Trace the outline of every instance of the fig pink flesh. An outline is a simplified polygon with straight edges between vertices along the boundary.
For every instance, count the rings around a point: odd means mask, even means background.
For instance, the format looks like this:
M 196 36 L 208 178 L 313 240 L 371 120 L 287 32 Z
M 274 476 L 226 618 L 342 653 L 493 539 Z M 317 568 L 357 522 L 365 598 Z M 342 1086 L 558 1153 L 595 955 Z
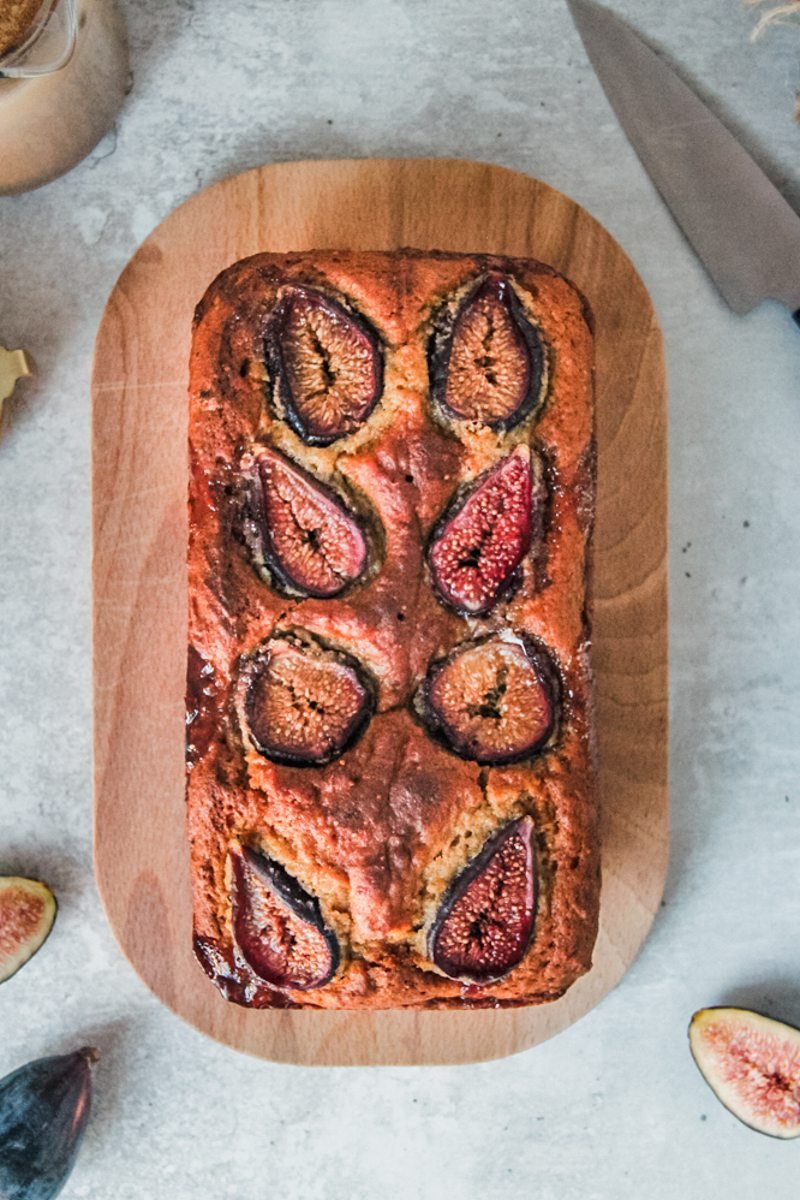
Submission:
M 543 673 L 541 657 L 533 654 L 522 640 L 492 637 L 456 648 L 442 663 L 435 666 L 429 677 L 427 700 L 432 716 L 453 749 L 464 757 L 486 764 L 511 762 L 533 753 L 547 741 L 554 726 L 554 696 L 550 673 Z
M 282 303 L 278 323 L 278 334 L 285 386 L 284 401 L 292 411 L 290 415 L 300 434 L 320 443 L 328 443 L 354 431 L 375 406 L 380 390 L 380 362 L 377 347 L 366 331 L 338 304 L 312 289 L 298 287 L 288 291 Z
M 265 982 L 279 988 L 291 987 L 303 990 L 320 986 L 327 982 L 335 968 L 330 938 L 316 922 L 307 920 L 292 908 L 271 884 L 266 874 L 255 869 L 254 864 L 258 856 L 237 852 L 231 852 L 233 923 L 234 939 L 242 957 L 256 975 Z
M 453 977 L 486 982 L 500 978 L 520 962 L 529 945 L 533 928 L 536 896 L 532 821 L 527 816 L 511 824 L 495 836 L 456 880 L 451 892 L 445 900 L 432 937 L 432 959 L 442 971 Z
M 800 1030 L 746 1009 L 720 1007 L 701 1010 L 694 1015 L 690 1028 L 691 1049 L 700 1070 L 720 1101 L 743 1122 L 759 1132 L 783 1139 L 800 1137 Z
M 532 478 L 530 452 L 525 447 L 519 447 L 498 463 L 474 487 L 460 507 L 435 535 L 430 547 L 429 560 L 436 587 L 443 600 L 452 607 L 469 615 L 484 615 L 491 611 L 530 548 L 532 533 Z
M 9 978 L 37 952 L 48 936 L 56 916 L 56 902 L 52 892 L 40 881 L 14 876 L 0 876 L 0 984 Z
M 246 705 L 246 715 L 251 738 L 261 753 L 278 761 L 314 764 L 328 762 L 342 752 L 356 729 L 364 721 L 370 698 L 355 668 L 314 646 L 303 647 L 276 636 L 268 644 L 268 648 L 250 683 Z
M 283 577 L 300 591 L 322 598 L 337 595 L 358 578 L 366 566 L 367 550 L 365 537 L 357 521 L 337 498 L 282 456 L 271 450 L 263 450 L 257 459 L 262 488 L 264 516 L 270 557 Z
M 528 397 L 531 378 L 531 355 L 511 307 L 510 285 L 502 276 L 490 275 L 466 301 L 454 325 L 447 372 L 444 403 L 453 414 L 463 419 L 478 420 L 494 425 L 510 420 Z

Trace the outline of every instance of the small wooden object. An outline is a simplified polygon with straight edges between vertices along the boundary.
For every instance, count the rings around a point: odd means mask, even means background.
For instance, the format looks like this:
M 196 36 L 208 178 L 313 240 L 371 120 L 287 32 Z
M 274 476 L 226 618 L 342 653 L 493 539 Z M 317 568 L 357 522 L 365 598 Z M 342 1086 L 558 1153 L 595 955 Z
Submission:
M 659 906 L 667 860 L 666 398 L 661 336 L 644 286 L 618 244 L 584 209 L 538 180 L 491 165 L 453 160 L 369 160 L 289 163 L 258 168 L 205 189 L 171 214 L 140 247 L 113 290 L 98 334 L 94 371 L 94 643 L 96 863 L 99 885 L 111 925 L 136 970 L 161 1000 L 194 1026 L 234 1047 L 273 1060 L 310 1064 L 456 1063 L 504 1056 L 543 1041 L 584 1015 L 617 983 L 637 952 Z M 593 969 L 556 1003 L 514 1010 L 356 1013 L 246 1010 L 223 1001 L 194 960 L 191 947 L 191 903 L 183 803 L 183 707 L 186 643 L 186 459 L 187 365 L 193 308 L 218 271 L 254 252 L 332 248 L 391 249 L 403 246 L 536 257 L 561 269 L 587 294 L 597 323 L 598 500 L 594 579 L 594 665 L 597 683 L 603 817 L 603 888 L 601 926 Z
M 0 431 L 1 433 L 4 416 L 4 401 L 11 398 L 19 379 L 32 375 L 32 364 L 25 351 L 20 349 L 14 350 L 9 350 L 0 345 Z

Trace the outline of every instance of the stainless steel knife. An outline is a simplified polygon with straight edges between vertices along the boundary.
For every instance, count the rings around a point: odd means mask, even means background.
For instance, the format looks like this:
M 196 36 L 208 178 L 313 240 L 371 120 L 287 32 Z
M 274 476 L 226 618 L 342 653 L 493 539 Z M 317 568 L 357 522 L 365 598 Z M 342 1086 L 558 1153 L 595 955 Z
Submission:
M 767 298 L 787 305 L 800 325 L 800 217 L 730 132 L 664 60 L 618 17 L 592 0 L 566 0 L 590 60 L 625 133 L 670 210 L 728 305 L 742 315 Z

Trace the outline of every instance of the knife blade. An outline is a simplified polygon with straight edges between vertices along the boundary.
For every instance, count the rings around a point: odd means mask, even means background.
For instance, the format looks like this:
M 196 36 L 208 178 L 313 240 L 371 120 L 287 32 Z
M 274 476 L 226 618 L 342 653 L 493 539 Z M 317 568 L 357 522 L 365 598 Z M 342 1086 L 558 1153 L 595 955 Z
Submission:
M 592 0 L 566 0 L 591 63 L 627 137 L 672 214 L 728 305 L 737 313 L 744 315 L 766 298 L 786 304 L 800 322 L 800 217 L 732 134 L 670 66 L 618 17 Z

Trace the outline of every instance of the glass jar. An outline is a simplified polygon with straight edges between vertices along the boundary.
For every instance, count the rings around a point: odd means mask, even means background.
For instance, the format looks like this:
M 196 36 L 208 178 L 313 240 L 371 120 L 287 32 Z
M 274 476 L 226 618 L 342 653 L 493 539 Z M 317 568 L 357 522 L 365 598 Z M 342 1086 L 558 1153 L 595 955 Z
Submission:
M 10 5 L 0 0 L 0 193 L 24 191 L 56 178 L 85 157 L 112 125 L 124 99 L 128 80 L 128 63 L 123 21 L 114 0 L 18 0 Z

